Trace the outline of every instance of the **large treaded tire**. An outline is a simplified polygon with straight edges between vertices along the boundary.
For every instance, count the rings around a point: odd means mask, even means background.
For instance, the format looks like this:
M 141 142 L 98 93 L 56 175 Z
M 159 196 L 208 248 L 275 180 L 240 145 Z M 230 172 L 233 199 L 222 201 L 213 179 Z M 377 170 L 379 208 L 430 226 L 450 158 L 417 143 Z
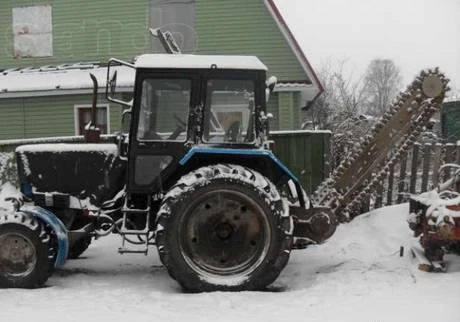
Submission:
M 182 177 L 165 196 L 157 217 L 156 242 L 160 258 L 171 276 L 186 290 L 194 292 L 211 291 L 228 291 L 261 290 L 274 281 L 287 264 L 292 246 L 293 221 L 289 214 L 287 202 L 282 199 L 273 183 L 256 171 L 241 166 L 219 164 L 201 168 Z
M 42 286 L 47 280 L 52 273 L 54 269 L 55 246 L 49 233 L 44 225 L 38 220 L 20 212 L 12 214 L 0 214 L 0 247 L 0 288 L 36 288 Z M 7 244 L 11 246 L 15 244 L 19 244 L 19 248 L 5 246 Z M 27 268 L 21 267 L 21 260 L 23 265 L 27 265 Z

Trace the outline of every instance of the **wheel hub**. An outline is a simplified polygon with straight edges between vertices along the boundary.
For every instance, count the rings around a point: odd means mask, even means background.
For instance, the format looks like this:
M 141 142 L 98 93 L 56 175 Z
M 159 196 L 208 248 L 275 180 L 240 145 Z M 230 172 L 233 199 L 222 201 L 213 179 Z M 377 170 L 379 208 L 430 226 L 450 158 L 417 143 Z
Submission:
M 234 231 L 234 230 L 233 226 L 228 223 L 224 222 L 225 223 L 221 223 L 216 226 L 215 231 L 218 237 L 222 240 L 228 240 L 231 236 Z
M 205 275 L 218 276 L 232 276 L 246 274 L 254 269 L 263 259 L 268 251 L 271 235 L 265 212 L 261 206 L 252 198 L 238 191 L 222 189 L 203 194 L 192 203 L 183 214 L 179 235 L 182 254 L 184 258 L 193 269 Z
M 36 251 L 32 242 L 26 237 L 22 235 L 14 233 L 8 233 L 0 237 L 0 269 L 3 274 L 14 276 L 25 276 L 32 272 L 37 262 Z

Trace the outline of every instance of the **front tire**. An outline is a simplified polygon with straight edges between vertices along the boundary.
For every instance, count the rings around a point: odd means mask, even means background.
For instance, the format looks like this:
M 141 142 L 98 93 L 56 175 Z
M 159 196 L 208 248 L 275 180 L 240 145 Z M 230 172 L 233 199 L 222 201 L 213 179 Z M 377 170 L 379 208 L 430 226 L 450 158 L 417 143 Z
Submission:
M 156 240 L 160 258 L 171 276 L 176 279 L 183 288 L 192 292 L 221 290 L 226 291 L 259 290 L 263 289 L 274 281 L 288 262 L 292 241 L 292 220 L 289 215 L 287 205 L 281 198 L 275 186 L 266 178 L 257 172 L 241 166 L 220 164 L 201 168 L 181 178 L 166 195 L 158 214 Z
M 0 288 L 34 288 L 42 286 L 51 274 L 53 269 L 52 262 L 52 248 L 50 244 L 51 239 L 44 226 L 41 222 L 36 219 L 19 212 L 12 214 L 4 214 L 0 215 Z

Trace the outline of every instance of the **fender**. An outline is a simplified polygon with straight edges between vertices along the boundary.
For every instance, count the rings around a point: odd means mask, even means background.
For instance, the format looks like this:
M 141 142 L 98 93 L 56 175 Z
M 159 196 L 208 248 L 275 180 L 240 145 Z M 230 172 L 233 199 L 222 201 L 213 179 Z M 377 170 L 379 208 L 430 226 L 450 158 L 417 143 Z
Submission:
M 39 219 L 50 226 L 56 234 L 58 242 L 57 257 L 56 255 L 55 267 L 61 266 L 66 262 L 68 254 L 69 248 L 68 232 L 65 226 L 59 218 L 51 212 L 43 208 L 36 206 L 23 205 L 19 211 L 20 211 L 38 219 Z
M 250 157 L 261 157 L 268 160 L 276 167 L 277 171 L 285 175 L 294 182 L 294 183 L 301 206 L 305 208 L 308 202 L 305 198 L 302 188 L 298 179 L 285 164 L 274 155 L 272 151 L 261 149 L 248 149 L 230 148 L 208 147 L 193 147 L 180 159 L 179 164 L 185 166 L 193 157 L 203 155 L 233 156 Z

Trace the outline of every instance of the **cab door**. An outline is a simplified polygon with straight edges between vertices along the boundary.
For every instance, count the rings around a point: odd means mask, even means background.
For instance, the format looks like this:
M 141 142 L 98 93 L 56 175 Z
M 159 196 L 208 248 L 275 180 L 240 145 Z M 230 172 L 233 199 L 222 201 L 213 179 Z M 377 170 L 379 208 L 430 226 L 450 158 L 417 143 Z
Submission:
M 163 183 L 179 168 L 179 160 L 187 151 L 186 143 L 189 139 L 189 111 L 198 104 L 199 80 L 196 74 L 176 71 L 166 72 L 151 72 L 139 70 L 136 79 L 136 90 L 133 111 L 133 125 L 130 132 L 130 143 L 128 177 L 128 190 L 132 193 L 156 193 L 162 191 Z

